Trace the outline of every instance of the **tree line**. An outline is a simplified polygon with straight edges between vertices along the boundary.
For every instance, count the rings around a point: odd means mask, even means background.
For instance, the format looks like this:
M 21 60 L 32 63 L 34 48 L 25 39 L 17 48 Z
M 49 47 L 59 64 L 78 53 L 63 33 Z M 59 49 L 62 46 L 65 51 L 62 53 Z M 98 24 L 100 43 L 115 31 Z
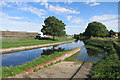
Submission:
M 61 37 L 62 36 L 66 36 L 66 33 L 65 28 L 66 24 L 62 22 L 64 21 L 60 20 L 53 16 L 49 16 L 48 18 L 45 18 L 44 23 L 44 25 L 42 25 L 41 33 L 42 31 L 44 35 L 48 35 L 53 36 L 53 39 L 54 41 L 56 36 Z M 94 22 L 89 23 L 86 29 L 85 28 L 85 32 L 79 34 L 75 34 L 74 37 L 76 39 L 77 39 L 82 36 L 91 37 L 114 37 L 115 36 L 115 32 L 112 30 L 108 31 L 105 25 L 99 22 L 94 21 Z
M 99 22 L 95 22 L 97 21 L 89 23 L 86 29 L 85 28 L 85 32 L 78 34 L 74 34 L 74 38 L 77 39 L 78 39 L 83 36 L 88 37 L 115 37 L 115 32 L 112 30 L 108 31 L 105 25 Z

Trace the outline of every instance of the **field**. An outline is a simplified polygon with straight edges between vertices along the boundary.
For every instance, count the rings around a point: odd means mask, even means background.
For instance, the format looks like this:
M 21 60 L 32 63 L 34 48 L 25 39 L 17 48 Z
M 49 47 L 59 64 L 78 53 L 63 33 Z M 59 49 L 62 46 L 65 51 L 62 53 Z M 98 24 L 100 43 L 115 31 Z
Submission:
M 10 38 L 2 39 L 0 40 L 2 43 L 2 47 L 0 48 L 10 48 L 15 47 L 26 46 L 37 45 L 44 44 L 53 43 L 65 41 L 74 40 L 73 38 L 60 37 L 56 37 L 57 40 L 54 41 L 49 38 L 48 39 L 44 39 L 40 40 L 32 38 Z

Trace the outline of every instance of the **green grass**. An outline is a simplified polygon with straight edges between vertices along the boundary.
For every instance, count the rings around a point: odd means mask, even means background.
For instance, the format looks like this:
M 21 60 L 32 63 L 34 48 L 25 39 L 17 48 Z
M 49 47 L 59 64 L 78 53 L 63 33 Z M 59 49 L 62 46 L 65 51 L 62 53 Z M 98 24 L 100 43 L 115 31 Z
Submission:
M 120 48 L 120 41 L 114 41 L 114 43 L 116 43 Z
M 110 55 L 104 59 L 97 63 L 93 66 L 93 70 L 91 74 L 90 78 L 116 78 L 120 79 L 120 60 L 118 60 L 118 55 L 116 54 L 112 54 Z
M 96 50 L 98 48 L 102 49 L 107 52 L 110 53 L 115 53 L 115 51 L 112 41 L 108 41 L 104 40 L 106 41 L 102 40 L 92 40 L 90 39 L 83 42 L 86 44 L 84 45 L 96 47 Z M 93 47 L 91 47 L 91 48 L 92 48 Z M 94 49 L 95 49 L 95 48 L 94 47 Z
M 40 40 L 32 38 L 10 38 L 2 39 L 2 48 L 7 48 L 18 47 L 25 46 L 38 45 L 42 44 L 55 43 L 64 41 L 75 40 L 72 38 L 60 37 L 56 37 L 57 41 L 49 40 Z
M 106 41 L 118 41 L 118 39 L 114 38 L 105 38 L 97 37 L 93 37 L 89 39 L 93 40 L 97 40 Z
M 65 61 L 70 61 L 79 62 L 81 61 L 75 60 L 74 60 L 76 57 L 76 55 L 80 54 L 80 51 L 77 52 L 71 56 L 65 59 Z
M 120 61 L 117 54 L 116 53 L 116 52 L 113 45 L 112 41 L 117 41 L 115 40 L 108 39 L 106 38 L 107 39 L 101 38 L 102 39 L 98 38 L 98 39 L 93 38 L 95 39 L 90 39 L 85 41 L 86 46 L 87 44 L 86 48 L 90 48 L 98 51 L 98 52 L 100 51 L 99 48 L 105 50 L 103 51 L 107 51 L 108 52 L 108 56 L 105 58 L 94 64 L 91 74 L 91 75 L 88 77 L 93 79 L 96 78 L 94 79 L 98 78 L 96 79 L 101 78 L 120 78 Z
M 101 48 L 88 45 L 85 45 L 85 48 L 94 50 L 99 52 L 103 52 L 104 50 Z
M 5 77 L 13 76 L 17 74 L 22 73 L 22 72 L 31 68 L 38 65 L 43 63 L 47 61 L 55 58 L 62 55 L 63 54 L 64 54 L 72 50 L 71 48 L 70 50 L 68 50 L 61 52 L 54 52 L 53 54 L 47 55 L 42 55 L 42 57 L 40 58 L 38 58 L 33 61 L 26 63 L 25 64 L 12 67 L 3 67 L 2 70 L 2 75 L 3 79 Z M 49 64 L 52 65 L 53 65 L 53 63 Z M 36 69 L 35 71 L 37 71 Z

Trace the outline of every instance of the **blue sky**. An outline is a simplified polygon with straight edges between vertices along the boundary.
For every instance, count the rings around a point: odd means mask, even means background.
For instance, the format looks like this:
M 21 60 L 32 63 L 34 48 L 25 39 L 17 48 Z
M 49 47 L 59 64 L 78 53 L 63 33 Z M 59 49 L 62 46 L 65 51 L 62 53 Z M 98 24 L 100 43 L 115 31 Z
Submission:
M 114 31 L 118 31 L 118 2 L 94 2 L 96 1 L 90 2 L 53 2 L 48 2 L 45 0 L 42 2 L 0 2 L 3 5 L 0 5 L 1 8 L 2 6 L 2 13 L 1 11 L 2 16 L 0 16 L 0 20 L 2 20 L 2 24 L 1 26 L 2 28 L 0 30 L 2 30 L 7 31 L 5 30 L 14 31 L 19 31 L 36 32 L 40 32 L 41 29 L 45 19 L 46 18 L 49 16 L 54 16 L 59 19 L 63 21 L 66 25 L 66 30 L 67 34 L 78 34 L 84 32 L 86 27 L 87 27 L 88 23 L 95 21 L 101 22 L 106 26 L 108 30 L 113 29 Z

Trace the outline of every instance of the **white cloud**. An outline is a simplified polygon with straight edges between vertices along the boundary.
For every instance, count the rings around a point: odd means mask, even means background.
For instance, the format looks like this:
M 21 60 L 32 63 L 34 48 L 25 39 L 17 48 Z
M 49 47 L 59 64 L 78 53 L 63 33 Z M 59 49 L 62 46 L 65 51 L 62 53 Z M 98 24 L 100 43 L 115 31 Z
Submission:
M 102 15 L 100 16 L 94 16 L 90 18 L 90 21 L 102 21 L 107 20 L 114 19 L 118 18 L 118 15 Z
M 67 16 L 67 20 L 70 21 L 70 19 L 73 17 L 71 16 Z
M 2 13 L 2 17 L 4 18 L 13 19 L 23 19 L 23 17 L 17 17 L 9 16 L 8 14 L 4 13 Z
M 30 12 L 40 17 L 41 16 L 46 14 L 46 11 L 45 10 L 36 8 L 31 6 L 27 6 L 29 7 L 23 7 L 19 9 Z
M 19 21 L 11 20 L 4 18 L 0 18 L 1 21 L 2 19 L 2 28 L 3 26 L 5 27 L 1 29 L 3 30 L 7 30 L 20 31 L 25 31 L 36 32 L 40 31 L 41 27 L 42 29 L 42 24 L 32 22 L 24 21 Z M 7 23 L 7 24 L 6 25 L 6 23 Z
M 42 3 L 41 1 L 40 5 L 44 5 L 47 9 L 49 4 L 48 3 L 47 4 L 48 0 L 42 0 Z
M 84 20 L 78 17 L 74 16 L 67 16 L 67 18 L 66 19 L 72 23 L 78 23 L 78 24 L 83 22 Z
M 57 6 L 49 5 L 48 10 L 53 11 L 51 12 L 62 13 L 70 13 L 75 14 L 79 14 L 81 12 L 78 11 L 67 9 L 63 7 Z
M 118 31 L 118 20 L 112 20 L 108 21 L 102 22 L 107 28 L 108 30 L 112 30 L 111 29 L 115 31 Z
M 97 0 L 89 0 L 84 3 L 90 6 L 94 6 L 99 5 L 101 4 L 95 1 Z
M 66 13 L 79 14 L 81 12 L 74 10 L 69 9 L 62 7 L 58 6 L 54 6 L 48 3 L 48 0 L 43 0 L 40 4 L 40 5 L 44 5 L 45 7 L 46 8 L 50 11 L 57 13 Z M 70 1 L 71 3 L 71 0 Z
M 83 20 L 80 18 L 75 18 L 70 22 L 75 23 L 81 23 Z
M 89 5 L 92 6 L 100 5 L 100 3 L 93 2 L 95 3 Z
M 84 3 L 88 4 L 92 2 L 96 2 L 96 0 L 89 0 Z
M 11 5 L 10 5 L 6 2 L 4 2 L 0 1 L 0 7 L 3 6 L 7 7 L 11 7 Z
M 72 0 L 68 0 L 63 3 L 70 5 L 73 1 Z

